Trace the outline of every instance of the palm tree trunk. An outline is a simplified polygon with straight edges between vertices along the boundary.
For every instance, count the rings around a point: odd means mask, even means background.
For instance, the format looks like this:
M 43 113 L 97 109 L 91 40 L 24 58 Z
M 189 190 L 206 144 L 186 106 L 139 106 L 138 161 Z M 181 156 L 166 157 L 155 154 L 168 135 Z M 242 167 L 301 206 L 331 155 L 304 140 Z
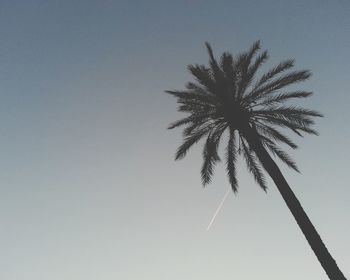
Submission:
M 292 214 L 323 268 L 331 280 L 346 280 L 346 279 L 329 252 L 318 233 L 303 209 L 299 201 L 288 184 L 277 165 L 263 146 L 255 129 L 249 126 L 244 129 L 245 136 L 252 150 L 254 150 L 262 165 L 274 181 L 279 191 Z

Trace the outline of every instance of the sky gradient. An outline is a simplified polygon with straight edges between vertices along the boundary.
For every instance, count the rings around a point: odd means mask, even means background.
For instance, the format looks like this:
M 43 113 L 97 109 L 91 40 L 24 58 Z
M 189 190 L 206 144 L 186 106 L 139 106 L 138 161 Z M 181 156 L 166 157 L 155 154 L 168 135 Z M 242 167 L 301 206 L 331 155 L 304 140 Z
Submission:
M 212 184 L 203 190 L 200 179 L 201 145 L 193 149 L 184 161 L 174 162 L 174 153 L 181 140 L 181 131 L 167 131 L 166 126 L 180 116 L 176 111 L 176 101 L 162 92 L 167 89 L 181 89 L 191 78 L 185 67 L 190 63 L 207 63 L 204 41 L 210 41 L 217 55 L 226 50 L 236 53 L 245 50 L 257 39 L 261 40 L 263 49 L 268 49 L 270 58 L 265 69 L 286 58 L 295 58 L 297 69 L 311 69 L 313 77 L 298 88 L 316 92 L 314 96 L 305 102 L 305 106 L 321 111 L 326 117 L 316 122 L 320 137 L 310 136 L 296 140 L 301 147 L 292 153 L 298 164 L 301 174 L 280 167 L 345 276 L 350 277 L 350 192 L 348 175 L 350 152 L 348 146 L 350 135 L 349 117 L 350 91 L 349 76 L 350 54 L 350 0 L 322 1 L 203 1 L 199 0 L 173 1 L 13 1 L 1 0 L 0 5 L 0 126 L 1 136 L 0 155 L 0 279 L 13 280 L 104 280 L 255 279 L 286 280 L 305 279 L 312 280 L 327 279 L 325 274 L 272 182 L 266 195 L 256 184 L 243 166 L 239 166 L 239 194 L 229 196 L 211 229 L 206 228 L 216 208 L 229 186 L 223 165 L 219 164 Z

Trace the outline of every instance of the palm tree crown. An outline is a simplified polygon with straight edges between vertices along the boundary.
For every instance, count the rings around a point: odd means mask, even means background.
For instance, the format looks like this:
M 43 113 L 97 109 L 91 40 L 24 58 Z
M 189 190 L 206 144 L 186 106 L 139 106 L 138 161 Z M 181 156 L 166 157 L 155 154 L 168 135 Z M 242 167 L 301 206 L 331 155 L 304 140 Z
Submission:
M 305 91 L 283 91 L 286 87 L 308 79 L 312 75 L 308 70 L 296 71 L 289 70 L 295 65 L 292 59 L 280 63 L 258 78 L 255 77 L 260 66 L 267 60 L 268 56 L 266 51 L 258 55 L 260 48 L 259 40 L 246 52 L 234 57 L 229 53 L 223 53 L 219 61 L 215 59 L 210 45 L 206 43 L 209 56 L 209 66 L 201 65 L 189 65 L 188 69 L 197 81 L 187 83 L 185 91 L 166 91 L 176 97 L 179 104 L 179 111 L 189 113 L 186 117 L 171 124 L 169 128 L 184 126 L 184 141 L 177 151 L 176 160 L 184 157 L 191 146 L 206 137 L 203 152 L 203 161 L 201 172 L 203 185 L 209 183 L 213 174 L 214 165 L 220 160 L 218 153 L 219 143 L 224 132 L 228 131 L 228 141 L 225 154 L 227 172 L 233 191 L 237 193 L 237 183 L 235 167 L 237 154 L 242 154 L 246 161 L 249 170 L 262 188 L 266 191 L 266 183 L 263 174 L 263 169 L 269 174 L 323 268 L 331 280 L 346 280 L 303 208 L 268 151 L 279 158 L 290 167 L 298 171 L 296 164 L 289 155 L 278 147 L 277 143 L 285 144 L 294 149 L 298 146 L 280 129 L 289 130 L 301 137 L 303 133 L 318 134 L 312 127 L 315 117 L 322 117 L 320 113 L 300 107 L 283 104 L 293 99 L 309 97 L 312 93 Z
M 279 147 L 276 143 L 283 143 L 294 149 L 298 146 L 287 136 L 281 132 L 280 128 L 289 130 L 301 137 L 303 133 L 318 134 L 312 127 L 314 123 L 314 117 L 321 117 L 321 113 L 299 107 L 284 104 L 292 99 L 309 97 L 313 93 L 306 91 L 282 91 L 285 87 L 308 79 L 311 75 L 309 70 L 295 71 L 290 70 L 294 65 L 294 60 L 287 60 L 280 63 L 258 78 L 256 76 L 258 70 L 268 58 L 267 50 L 259 54 L 260 42 L 256 41 L 248 51 L 233 57 L 230 53 L 224 52 L 219 61 L 215 59 L 210 45 L 206 43 L 209 56 L 209 65 L 189 65 L 188 69 L 197 81 L 187 83 L 185 91 L 165 91 L 176 97 L 179 105 L 178 110 L 190 114 L 183 118 L 171 124 L 168 129 L 185 126 L 183 132 L 184 140 L 176 153 L 176 159 L 183 159 L 190 147 L 203 138 L 206 138 L 203 151 L 203 162 L 201 170 L 202 184 L 206 185 L 210 182 L 215 164 L 220 160 L 218 153 L 218 146 L 224 132 L 228 131 L 228 139 L 225 156 L 227 173 L 233 191 L 237 192 L 237 182 L 235 168 L 237 154 L 241 154 L 245 159 L 248 168 L 260 186 L 266 191 L 266 185 L 259 159 L 247 138 L 247 128 L 254 130 L 256 138 L 264 147 L 294 170 L 298 171 L 297 166 L 290 156 Z

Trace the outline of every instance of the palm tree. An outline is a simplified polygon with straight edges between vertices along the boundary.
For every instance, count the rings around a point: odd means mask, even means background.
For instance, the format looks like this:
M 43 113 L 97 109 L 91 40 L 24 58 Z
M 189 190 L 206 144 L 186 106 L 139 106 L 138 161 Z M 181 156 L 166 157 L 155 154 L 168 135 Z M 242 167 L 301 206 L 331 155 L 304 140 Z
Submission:
M 285 134 L 280 129 L 286 129 L 300 136 L 304 133 L 318 135 L 312 127 L 315 117 L 323 116 L 315 111 L 292 105 L 284 105 L 286 101 L 309 97 L 313 93 L 306 91 L 283 91 L 287 86 L 307 80 L 311 75 L 309 70 L 295 71 L 290 70 L 294 65 L 294 60 L 287 60 L 280 63 L 258 78 L 255 77 L 259 68 L 268 58 L 267 50 L 258 55 L 260 48 L 260 42 L 256 41 L 249 50 L 234 57 L 228 51 L 222 54 L 219 61 L 215 59 L 211 46 L 206 42 L 209 58 L 209 65 L 189 65 L 188 69 L 195 78 L 196 82 L 188 82 L 185 90 L 166 92 L 176 97 L 179 105 L 178 110 L 187 113 L 187 116 L 171 124 L 168 129 L 184 126 L 183 134 L 185 139 L 176 152 L 176 160 L 182 159 L 190 148 L 201 139 L 206 138 L 203 150 L 203 162 L 201 170 L 201 175 L 203 186 L 210 183 L 215 164 L 220 160 L 218 153 L 218 147 L 224 132 L 228 139 L 225 154 L 226 168 L 228 177 L 232 190 L 236 193 L 238 189 L 235 166 L 238 155 L 242 155 L 246 161 L 248 169 L 263 190 L 267 190 L 263 169 L 267 172 L 274 182 L 312 249 L 329 278 L 333 280 L 341 280 L 346 279 L 327 249 L 320 237 L 271 155 L 276 157 L 293 169 L 298 171 L 296 164 L 289 155 L 277 145 L 281 143 L 295 149 L 297 145 Z

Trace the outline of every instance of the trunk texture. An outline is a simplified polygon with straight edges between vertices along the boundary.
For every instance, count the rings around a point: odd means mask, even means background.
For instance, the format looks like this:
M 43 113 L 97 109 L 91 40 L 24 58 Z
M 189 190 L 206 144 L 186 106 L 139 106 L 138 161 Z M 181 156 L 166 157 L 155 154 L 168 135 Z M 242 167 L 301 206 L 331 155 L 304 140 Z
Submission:
M 274 181 L 279 191 L 308 242 L 323 268 L 331 280 L 346 280 L 346 279 L 329 252 L 318 233 L 303 209 L 299 201 L 288 184 L 277 165 L 263 146 L 258 137 L 256 130 L 249 126 L 244 129 L 243 132 L 252 150 L 254 150 L 262 165 Z

